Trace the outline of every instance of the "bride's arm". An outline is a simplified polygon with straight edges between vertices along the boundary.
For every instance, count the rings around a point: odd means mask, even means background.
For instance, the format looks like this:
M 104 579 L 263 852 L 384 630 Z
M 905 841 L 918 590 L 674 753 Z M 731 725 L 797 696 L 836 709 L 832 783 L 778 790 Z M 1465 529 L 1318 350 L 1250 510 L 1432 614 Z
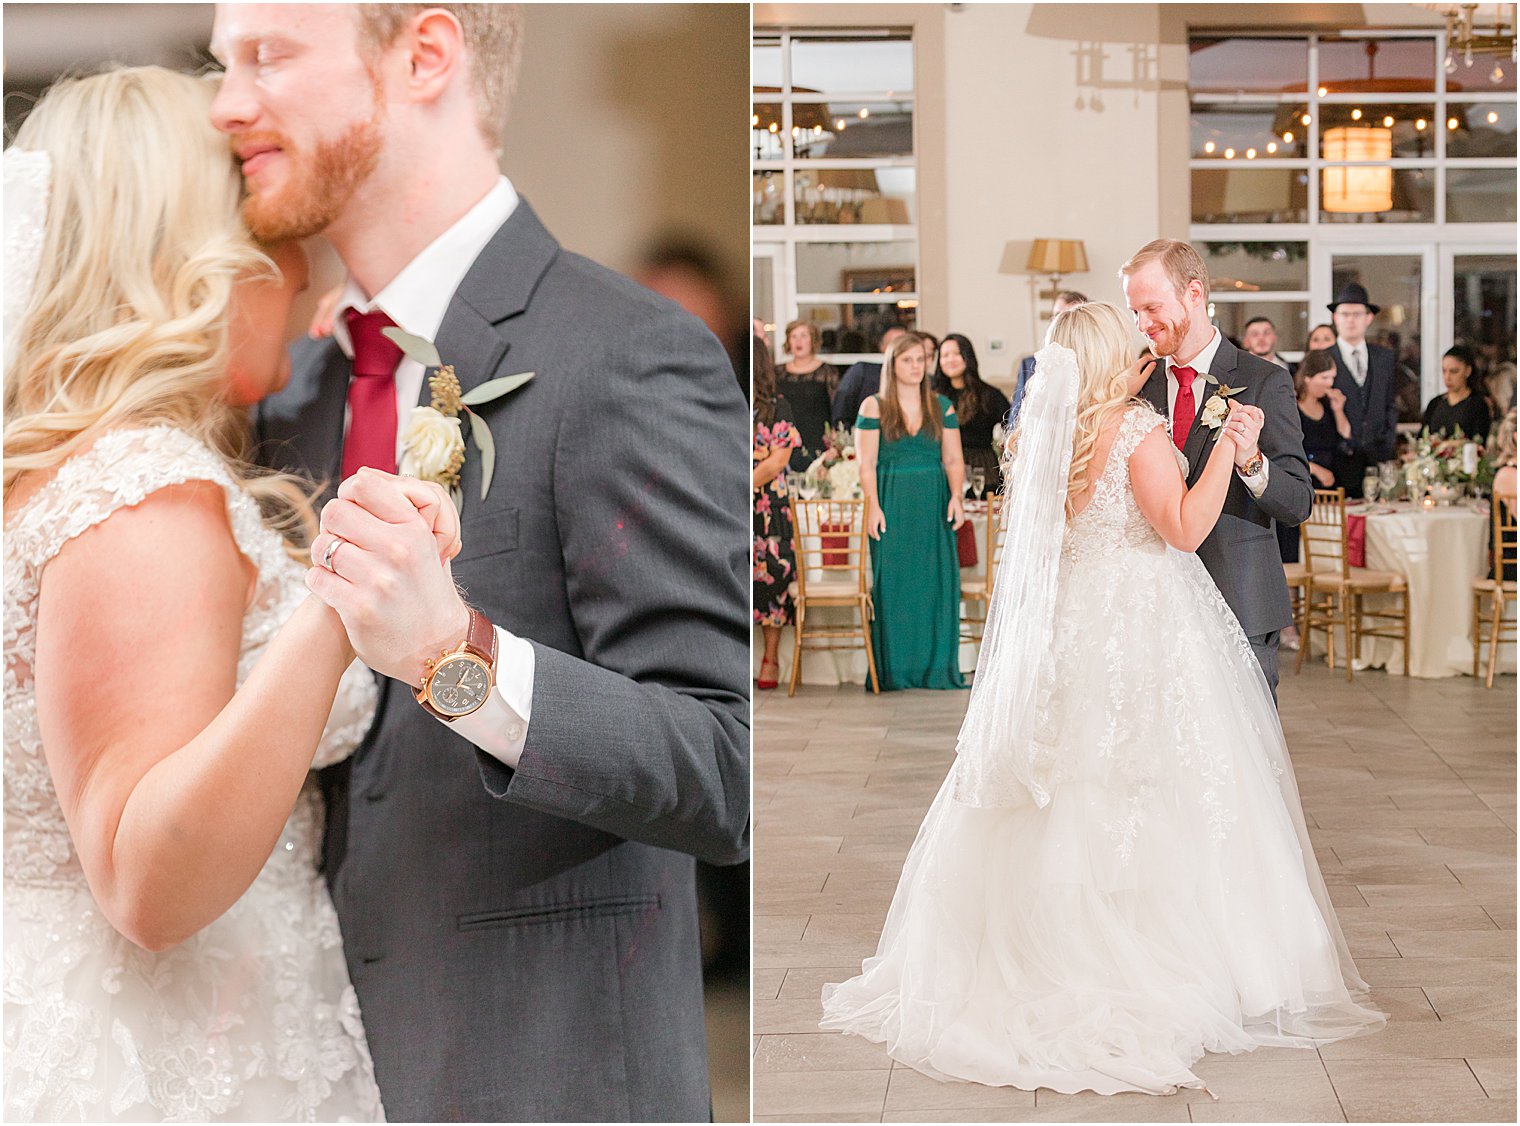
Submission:
M 231 536 L 222 488 L 206 482 L 161 489 L 133 508 L 124 508 L 64 547 L 44 571 L 39 603 L 35 676 L 40 730 L 58 797 L 92 892 L 111 923 L 135 944 L 157 951 L 179 943 L 224 913 L 251 884 L 275 846 L 300 790 L 352 649 L 337 614 L 310 596 L 274 638 L 240 691 L 234 691 L 243 617 L 253 575 Z
M 1129 461 L 1133 494 L 1143 515 L 1169 545 L 1183 551 L 1194 552 L 1212 530 L 1218 520 L 1230 482 L 1235 446 L 1226 430 L 1211 447 L 1206 465 L 1196 484 L 1188 490 L 1178 466 L 1171 442 L 1164 427 L 1157 426 L 1139 443 Z

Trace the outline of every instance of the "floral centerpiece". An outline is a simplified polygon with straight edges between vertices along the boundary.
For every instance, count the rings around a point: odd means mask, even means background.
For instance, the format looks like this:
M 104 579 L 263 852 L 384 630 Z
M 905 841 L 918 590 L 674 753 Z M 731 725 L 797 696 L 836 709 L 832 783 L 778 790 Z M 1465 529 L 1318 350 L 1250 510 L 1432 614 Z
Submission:
M 1450 436 L 1433 436 L 1428 429 L 1422 430 L 1415 444 L 1414 458 L 1411 463 L 1412 475 L 1427 488 L 1452 489 L 1473 486 L 1485 491 L 1491 487 L 1496 467 L 1480 440 L 1475 440 L 1464 435 L 1459 427 Z
M 854 442 L 853 429 L 844 423 L 829 427 L 825 432 L 825 449 L 801 475 L 796 485 L 800 494 L 828 499 L 859 499 L 862 495 L 859 468 Z

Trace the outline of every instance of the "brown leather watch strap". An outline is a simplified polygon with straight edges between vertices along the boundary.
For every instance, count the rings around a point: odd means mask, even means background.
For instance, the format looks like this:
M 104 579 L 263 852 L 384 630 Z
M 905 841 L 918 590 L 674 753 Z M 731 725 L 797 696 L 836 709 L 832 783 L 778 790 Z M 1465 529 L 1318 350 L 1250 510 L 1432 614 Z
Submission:
M 494 666 L 497 654 L 497 637 L 494 626 L 482 612 L 470 607 L 469 625 L 465 647 Z

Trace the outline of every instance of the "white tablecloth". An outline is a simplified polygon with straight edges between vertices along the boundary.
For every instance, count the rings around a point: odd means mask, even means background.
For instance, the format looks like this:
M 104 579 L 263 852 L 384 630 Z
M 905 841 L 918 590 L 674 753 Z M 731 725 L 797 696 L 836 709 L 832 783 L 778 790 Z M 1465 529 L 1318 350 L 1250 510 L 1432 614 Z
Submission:
M 867 684 L 868 674 L 864 648 L 840 649 L 832 652 L 810 648 L 804 651 L 801 683 L 810 685 Z M 962 581 L 986 575 L 986 513 L 983 505 L 980 510 L 974 509 L 967 514 L 976 531 L 978 554 L 977 567 L 961 569 Z M 809 613 L 809 620 L 829 629 L 857 623 L 860 615 L 851 607 L 814 607 Z M 794 627 L 783 627 L 779 653 L 781 672 L 778 678 L 783 690 L 789 681 L 795 644 Z M 752 628 L 752 676 L 757 677 L 763 648 L 763 633 L 758 625 Z M 961 670 L 968 674 L 974 670 L 978 647 L 974 644 L 962 644 L 960 652 Z
M 1376 513 L 1366 516 L 1366 566 L 1370 569 L 1397 572 L 1408 576 L 1410 613 L 1410 675 L 1423 678 L 1440 678 L 1472 673 L 1471 579 L 1487 575 L 1491 529 L 1490 516 L 1463 505 L 1428 509 L 1405 502 L 1382 507 L 1395 509 L 1394 513 Z M 1402 642 L 1383 638 L 1365 638 L 1357 667 L 1385 667 L 1393 672 L 1403 672 Z M 1515 671 L 1514 644 L 1501 646 L 1500 670 Z M 1369 609 L 1385 601 L 1382 595 L 1365 599 Z

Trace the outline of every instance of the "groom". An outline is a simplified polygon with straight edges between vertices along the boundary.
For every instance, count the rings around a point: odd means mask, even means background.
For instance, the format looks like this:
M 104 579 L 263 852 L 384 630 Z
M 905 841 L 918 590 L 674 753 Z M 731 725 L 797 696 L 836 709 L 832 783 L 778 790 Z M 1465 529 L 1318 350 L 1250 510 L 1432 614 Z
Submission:
M 746 856 L 749 814 L 744 405 L 721 345 L 677 306 L 561 248 L 498 169 L 497 148 L 519 54 L 520 16 L 514 5 L 219 5 L 212 47 L 226 69 L 212 115 L 242 162 L 249 227 L 267 242 L 324 234 L 349 269 L 332 339 L 299 345 L 289 388 L 263 403 L 256 424 L 265 462 L 345 489 L 325 510 L 309 585 L 339 611 L 361 658 L 384 676 L 377 720 L 351 763 L 328 778 L 326 869 L 387 1115 L 392 1120 L 704 1120 L 710 1117 L 693 856 L 724 865 Z M 412 408 L 431 399 L 426 373 L 381 333 L 391 322 L 434 343 L 467 392 L 492 379 L 534 372 L 521 388 L 476 408 L 494 440 L 492 488 L 482 496 L 487 454 L 469 439 L 461 471 L 463 548 L 449 578 L 387 477 L 356 468 L 396 470 Z
M 1174 441 L 1188 461 L 1190 488 L 1203 473 L 1208 445 L 1218 437 L 1201 418 L 1205 404 L 1225 387 L 1240 389 L 1229 399 L 1245 408 L 1229 423 L 1247 428 L 1236 443 L 1235 470 L 1218 523 L 1197 552 L 1246 634 L 1275 698 L 1278 681 L 1278 642 L 1281 631 L 1293 622 L 1273 521 L 1296 527 L 1311 513 L 1313 493 L 1291 378 L 1283 368 L 1236 348 L 1210 323 L 1207 312 L 1210 283 L 1205 263 L 1188 242 L 1161 238 L 1142 247 L 1120 270 L 1127 305 L 1159 362 L 1141 394 L 1170 420 Z

